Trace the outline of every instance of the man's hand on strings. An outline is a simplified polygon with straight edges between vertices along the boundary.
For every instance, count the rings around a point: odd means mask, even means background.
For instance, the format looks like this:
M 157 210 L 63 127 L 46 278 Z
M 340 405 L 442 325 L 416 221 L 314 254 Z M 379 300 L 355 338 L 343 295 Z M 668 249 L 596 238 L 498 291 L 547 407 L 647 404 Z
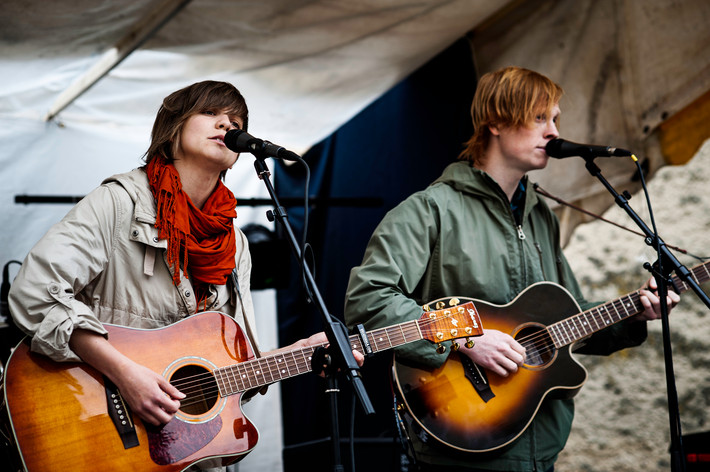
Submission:
M 656 278 L 651 277 L 643 286 L 639 291 L 640 295 L 640 300 L 645 310 L 634 317 L 633 320 L 644 321 L 654 320 L 661 318 L 661 301 L 658 295 Z M 680 301 L 680 296 L 673 289 L 669 287 L 667 298 L 668 313 L 670 314 L 671 309 L 677 305 Z
M 480 336 L 476 337 L 475 343 L 472 348 L 461 347 L 459 352 L 463 353 L 473 360 L 477 364 L 501 376 L 506 377 L 511 374 L 517 372 L 518 368 L 524 363 L 525 357 L 525 348 L 521 345 L 511 336 L 498 330 L 484 329 L 484 334 Z

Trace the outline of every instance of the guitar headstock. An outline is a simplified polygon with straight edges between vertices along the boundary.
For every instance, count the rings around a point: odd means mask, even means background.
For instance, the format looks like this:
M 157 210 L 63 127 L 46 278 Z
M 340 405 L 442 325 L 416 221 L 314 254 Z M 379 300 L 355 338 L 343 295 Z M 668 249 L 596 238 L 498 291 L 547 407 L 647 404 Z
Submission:
M 444 349 L 439 343 L 460 338 L 468 338 L 483 335 L 483 328 L 478 311 L 472 301 L 462 303 L 456 298 L 442 299 L 433 302 L 435 309 L 431 310 L 430 303 L 423 306 L 424 312 L 418 322 L 423 338 L 439 345 L 438 351 L 443 353 Z M 467 339 L 468 348 L 474 344 Z M 453 344 L 454 349 L 458 349 L 458 344 Z

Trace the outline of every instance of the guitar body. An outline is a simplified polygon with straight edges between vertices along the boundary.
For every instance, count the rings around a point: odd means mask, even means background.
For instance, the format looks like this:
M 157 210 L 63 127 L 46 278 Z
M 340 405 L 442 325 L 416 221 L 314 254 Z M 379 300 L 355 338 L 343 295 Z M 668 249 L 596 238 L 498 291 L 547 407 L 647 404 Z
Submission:
M 394 383 L 407 414 L 402 415 L 411 432 L 422 429 L 441 443 L 465 452 L 487 452 L 503 447 L 518 437 L 529 426 L 545 397 L 570 397 L 575 395 L 586 380 L 587 373 L 583 366 L 571 357 L 569 345 L 561 349 L 543 350 L 536 353 L 527 348 L 525 365 L 515 373 L 505 378 L 477 366 L 464 356 L 452 351 L 443 365 L 436 369 L 425 369 L 395 361 L 393 368 Z M 479 300 L 473 300 L 486 329 L 496 329 L 510 334 L 517 339 L 523 336 L 545 336 L 544 327 L 580 311 L 575 299 L 560 285 L 542 282 L 529 287 L 507 305 L 495 305 Z M 475 386 L 476 382 L 485 388 L 486 382 L 490 388 L 487 399 L 486 392 L 480 393 Z M 472 300 L 459 297 L 463 301 Z
M 241 394 L 222 397 L 212 392 L 192 391 L 172 421 L 161 428 L 144 425 L 136 415 L 126 415 L 120 398 L 110 398 L 106 391 L 107 382 L 100 373 L 83 363 L 59 363 L 29 351 L 29 345 L 27 338 L 17 346 L 8 361 L 4 383 L 4 394 L 12 432 L 24 465 L 29 472 L 80 470 L 153 471 L 180 471 L 206 458 L 214 458 L 225 464 L 235 462 L 252 450 L 258 439 L 258 432 L 241 411 Z M 165 328 L 146 330 L 107 325 L 110 343 L 127 356 L 161 374 L 173 383 L 177 379 L 203 375 L 218 367 L 253 358 L 253 351 L 236 322 L 224 314 L 206 311 Z M 130 426 L 132 419 L 137 445 L 124 443 L 108 410 L 113 408 Z M 195 397 L 200 402 L 186 402 Z

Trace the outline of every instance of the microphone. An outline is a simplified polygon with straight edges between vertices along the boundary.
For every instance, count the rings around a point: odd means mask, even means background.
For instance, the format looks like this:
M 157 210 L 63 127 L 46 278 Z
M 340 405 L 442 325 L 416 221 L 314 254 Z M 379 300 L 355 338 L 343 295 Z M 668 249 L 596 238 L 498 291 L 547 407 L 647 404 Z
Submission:
M 603 146 L 584 144 L 580 144 L 564 140 L 559 138 L 555 138 L 548 142 L 545 148 L 547 154 L 551 157 L 559 159 L 575 156 L 579 156 L 584 158 L 605 157 L 617 157 L 632 156 L 631 152 L 624 149 L 607 146 Z
M 236 153 L 247 152 L 251 153 L 260 158 L 270 157 L 293 161 L 297 161 L 301 159 L 297 154 L 273 143 L 253 137 L 245 131 L 240 129 L 232 129 L 225 134 L 224 141 L 226 147 Z

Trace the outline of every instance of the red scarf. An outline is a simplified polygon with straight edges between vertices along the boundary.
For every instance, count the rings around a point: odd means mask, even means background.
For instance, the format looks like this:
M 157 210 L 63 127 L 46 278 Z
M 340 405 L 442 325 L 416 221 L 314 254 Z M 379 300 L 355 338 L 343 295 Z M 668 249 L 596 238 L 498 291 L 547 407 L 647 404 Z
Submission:
M 173 284 L 178 285 L 180 281 L 180 256 L 182 251 L 183 273 L 191 275 L 198 305 L 207 298 L 209 284 L 221 285 L 226 283 L 228 277 L 235 266 L 236 241 L 233 221 L 236 216 L 236 200 L 231 191 L 220 181 L 201 210 L 194 206 L 190 198 L 183 192 L 180 177 L 174 166 L 161 157 L 155 156 L 146 167 L 151 190 L 157 204 L 156 228 L 161 239 L 167 239 L 167 262 L 173 269 Z

